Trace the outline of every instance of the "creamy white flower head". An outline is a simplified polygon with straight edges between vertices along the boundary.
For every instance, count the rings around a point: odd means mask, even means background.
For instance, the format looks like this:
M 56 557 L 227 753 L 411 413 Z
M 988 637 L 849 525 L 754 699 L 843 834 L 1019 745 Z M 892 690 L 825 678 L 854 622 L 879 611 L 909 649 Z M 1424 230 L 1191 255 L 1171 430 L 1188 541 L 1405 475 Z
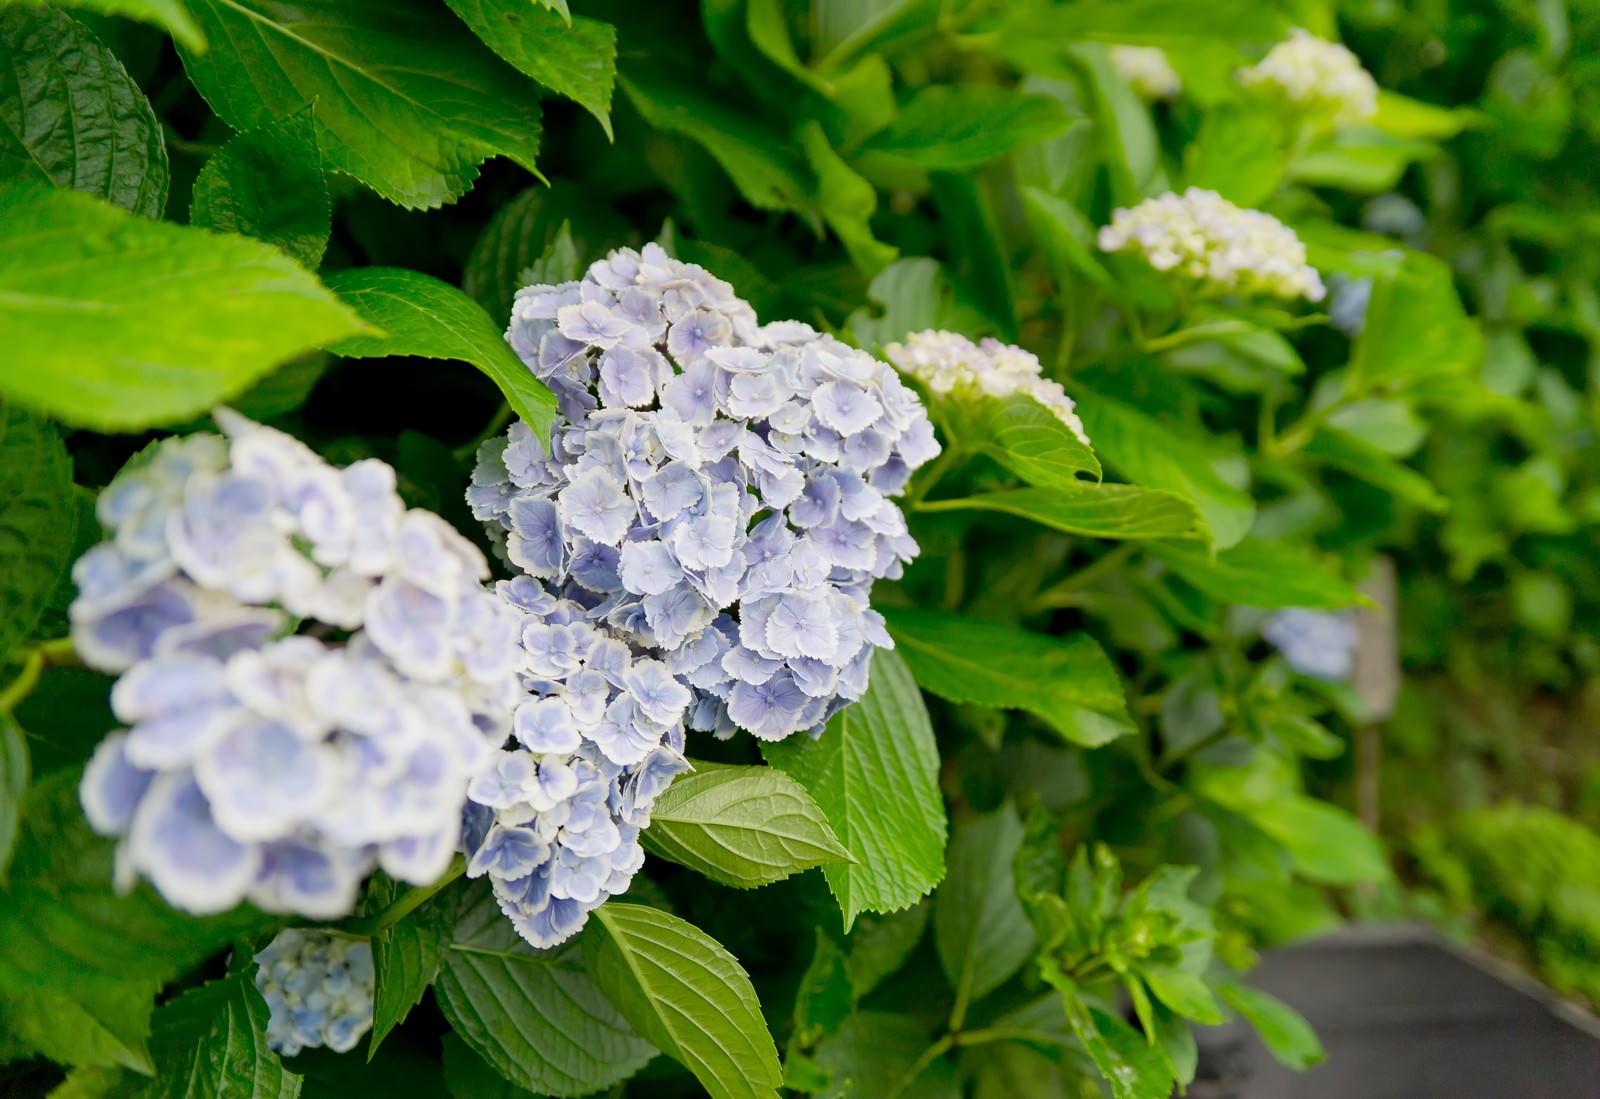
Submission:
M 1318 273 L 1308 265 L 1306 248 L 1293 231 L 1268 214 L 1235 206 L 1213 191 L 1192 187 L 1181 194 L 1171 192 L 1143 202 L 1131 209 L 1116 209 L 1111 225 L 1101 228 L 1098 245 L 1105 252 L 1135 251 L 1155 268 L 1197 282 L 1204 291 L 1216 293 L 1257 294 L 1321 301 L 1326 291 Z
M 909 335 L 904 343 L 889 344 L 884 353 L 895 367 L 921 381 L 935 396 L 981 394 L 997 398 L 1023 393 L 1049 409 L 1087 446 L 1089 442 L 1072 400 L 1057 381 L 1044 377 L 1038 357 L 1021 348 L 988 337 L 978 344 L 957 333 L 928 330 Z
M 1118 76 L 1130 85 L 1138 96 L 1147 101 L 1169 100 L 1176 97 L 1181 90 L 1181 79 L 1160 48 L 1125 45 L 1112 45 L 1109 50 L 1110 61 Z
M 1238 71 L 1237 78 L 1241 84 L 1277 92 L 1306 111 L 1330 116 L 1335 124 L 1355 123 L 1371 117 L 1376 112 L 1378 85 L 1353 53 L 1343 45 L 1321 39 L 1300 28 L 1294 28 L 1289 39 L 1276 45 L 1257 65 Z

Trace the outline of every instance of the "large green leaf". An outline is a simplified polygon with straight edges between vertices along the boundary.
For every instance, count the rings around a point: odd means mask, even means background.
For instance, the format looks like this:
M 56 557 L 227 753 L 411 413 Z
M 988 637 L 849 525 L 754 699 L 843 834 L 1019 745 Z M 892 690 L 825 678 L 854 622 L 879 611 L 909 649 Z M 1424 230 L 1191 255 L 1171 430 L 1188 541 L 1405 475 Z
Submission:
M 447 0 L 451 7 L 484 43 L 511 65 L 544 86 L 580 104 L 598 120 L 609 138 L 612 133 L 610 109 L 616 74 L 616 29 L 606 22 L 582 17 L 573 18 L 547 8 L 534 7 L 525 0 Z
M 1213 469 L 1212 455 L 1180 433 L 1115 399 L 1099 395 L 1087 395 L 1077 409 L 1102 461 L 1141 486 L 1174 492 L 1194 502 L 1219 548 L 1231 547 L 1247 534 L 1254 520 L 1254 505 L 1249 495 L 1226 482 Z
M 207 40 L 229 44 L 201 55 L 183 49 L 184 64 L 193 82 L 219 116 L 238 130 L 254 129 L 314 103 L 319 142 L 329 166 L 357 178 L 391 201 L 409 207 L 436 207 L 468 191 L 484 159 L 503 154 L 533 172 L 540 131 L 539 103 L 526 79 L 497 58 L 442 6 L 417 0 L 189 0 Z
M 286 1070 L 265 1042 L 269 1011 L 249 973 L 242 973 L 190 990 L 156 1011 L 151 1042 L 158 1079 L 138 1092 L 142 1099 L 293 1099 L 301 1093 L 302 1078 Z
M 1079 487 L 1078 473 L 1086 473 L 1098 479 L 1102 469 L 1089 444 L 1080 439 L 1057 414 L 1029 395 L 1015 393 L 1003 398 L 986 398 L 980 402 L 973 419 L 972 432 L 978 446 L 1018 476 L 1035 486 L 1064 488 L 1070 491 Z
M 1248 1020 L 1256 1029 L 1275 1058 L 1287 1066 L 1298 1071 L 1305 1071 L 1325 1059 L 1325 1054 L 1318 1038 L 1306 1020 L 1287 1004 L 1260 990 L 1237 984 L 1218 985 L 1217 991 L 1223 1000 Z
M 1395 274 L 1375 280 L 1362 331 L 1353 348 L 1347 385 L 1382 383 L 1404 385 L 1442 375 L 1472 371 L 1481 363 L 1484 352 L 1483 337 L 1475 321 L 1468 318 L 1454 287 L 1450 267 L 1434 256 L 1408 252 Z
M 12 714 L 0 711 L 0 882 L 4 881 L 21 825 L 23 801 L 31 779 L 30 760 L 24 735 Z
M 203 51 L 206 46 L 206 41 L 191 17 L 182 0 L 68 0 L 58 6 L 107 15 L 117 15 L 157 25 L 169 32 L 177 41 L 194 50 Z M 43 0 L 0 0 L 0 7 L 15 5 L 26 8 L 41 8 L 45 6 Z
M 963 1092 L 952 1059 L 940 1056 L 927 1063 L 921 1058 L 933 1043 L 925 1024 L 905 1015 L 866 1010 L 849 1017 L 834 1035 L 822 1042 L 816 1050 L 815 1061 L 832 1076 L 828 1085 L 817 1094 L 819 1099 L 877 1099 L 897 1093 L 905 1099 L 958 1099 Z
M 486 883 L 479 883 L 469 891 L 434 990 L 440 1005 L 458 1035 L 505 1078 L 532 1091 L 557 1096 L 581 1095 L 604 1089 L 633 1074 L 655 1054 L 654 1048 L 633 1031 L 587 974 L 576 943 L 540 952 L 521 939 L 498 907 Z
M 1016 894 L 1011 866 L 1023 839 L 1023 829 L 1015 811 L 1008 803 L 1000 809 L 957 828 L 948 847 L 948 876 L 936 894 L 933 920 L 936 950 L 947 978 L 964 1002 L 976 1001 L 1006 981 L 1033 955 L 1035 932 Z
M 54 427 L 44 419 L 0 399 L 0 662 L 31 636 L 71 558 L 78 512 L 73 503 L 72 462 Z
M 583 937 L 585 963 L 609 999 L 637 1031 L 690 1070 L 713 1099 L 776 1099 L 782 1079 L 777 1053 L 748 976 L 733 956 L 698 928 L 660 909 L 611 901 L 595 910 L 593 924 Z
M 797 736 L 761 747 L 769 763 L 799 780 L 823 809 L 834 831 L 856 862 L 829 864 L 822 870 L 843 912 L 847 929 L 861 911 L 892 911 L 909 906 L 941 881 L 947 824 L 938 783 L 939 754 L 927 711 L 906 663 L 890 650 L 878 650 L 872 661 L 870 688 L 861 699 L 834 716 L 819 739 Z
M 62 1063 L 152 1069 L 151 1051 L 146 1045 L 154 999 L 163 986 L 240 937 L 257 934 L 272 924 L 262 914 L 243 908 L 221 916 L 201 919 L 174 912 L 143 885 L 126 895 L 117 895 L 112 886 L 113 845 L 90 832 L 77 800 L 78 771 L 73 768 L 40 778 L 26 798 L 23 827 L 0 903 L 0 1014 L 12 1035 Z
M 1449 500 L 1439 492 L 1425 476 L 1407 467 L 1375 446 L 1356 435 L 1324 425 L 1302 449 L 1303 453 L 1386 491 L 1397 498 L 1432 512 L 1442 512 L 1449 508 Z
M 1113 1099 L 1168 1099 L 1172 1092 L 1173 1078 L 1156 1046 L 1123 1019 L 1087 1003 L 1070 981 L 1057 982 L 1072 1030 L 1110 1087 Z
M 771 883 L 814 866 L 851 859 L 830 828 L 821 808 L 797 781 L 772 767 L 719 767 L 676 779 L 654 802 L 650 827 L 640 835 L 646 849 L 697 871 L 717 881 L 739 888 L 750 888 Z
M 117 57 L 76 20 L 47 6 L 0 9 L 0 180 L 33 181 L 75 189 L 107 200 L 145 217 L 160 218 L 167 200 L 168 162 L 162 131 L 148 100 Z
M 1094 748 L 1133 731 L 1116 670 L 1094 639 L 1081 633 L 1065 638 L 1048 637 L 1001 624 L 920 609 L 885 608 L 883 614 L 904 660 L 923 689 L 950 700 L 1007 709 L 1025 709 L 1041 717 L 1070 742 Z
M 327 282 L 365 319 L 384 334 L 353 337 L 330 345 L 329 349 L 342 356 L 359 358 L 404 355 L 465 361 L 479 368 L 497 384 L 511 408 L 545 440 L 557 413 L 554 396 L 508 346 L 498 325 L 465 293 L 441 281 L 414 271 L 395 268 L 360 268 L 335 273 Z
M 437 976 L 456 929 L 460 896 L 456 889 L 447 889 L 431 898 L 413 912 L 372 937 L 372 953 L 376 977 L 372 1035 L 369 1042 L 368 1057 L 375 1055 L 381 1042 L 414 1008 Z M 380 875 L 371 883 L 370 900 L 377 909 L 396 900 L 404 889 L 386 875 Z
M 1059 135 L 1072 124 L 1058 101 L 1048 96 L 1024 95 L 1010 89 L 975 86 L 930 85 L 918 91 L 890 126 L 873 137 L 865 147 L 868 151 L 891 154 L 929 169 L 954 170 L 975 167 L 1018 147 Z
M 1200 547 L 1166 544 L 1152 546 L 1150 550 L 1186 581 L 1218 602 L 1268 608 L 1295 607 L 1338 609 L 1359 604 L 1363 599 L 1353 587 L 1296 548 L 1252 538 L 1213 556 Z
M 191 225 L 246 235 L 280 247 L 312 270 L 320 264 L 331 230 L 331 208 L 311 106 L 283 119 L 232 137 L 206 163 L 195 181 L 190 213 Z
M 1170 492 L 1123 484 L 1083 483 L 1053 488 L 1032 487 L 945 500 L 926 501 L 919 506 L 926 511 L 980 510 L 1007 513 L 1071 534 L 1110 539 L 1159 539 L 1200 537 L 1201 521 L 1194 505 L 1182 496 Z
M 31 186 L 0 187 L 0 344 L 7 352 L 0 364 L 0 393 L 73 425 L 104 431 L 131 431 L 187 420 L 236 394 L 288 358 L 361 330 L 361 321 L 311 275 L 281 253 L 256 241 L 139 219 L 85 195 Z

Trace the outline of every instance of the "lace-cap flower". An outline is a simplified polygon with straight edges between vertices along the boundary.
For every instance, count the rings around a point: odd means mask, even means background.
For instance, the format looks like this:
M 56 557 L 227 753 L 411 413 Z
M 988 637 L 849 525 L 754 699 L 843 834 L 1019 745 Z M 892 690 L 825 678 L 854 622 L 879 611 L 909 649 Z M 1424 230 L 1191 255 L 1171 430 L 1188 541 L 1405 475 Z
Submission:
M 1172 192 L 1142 202 L 1131 209 L 1115 209 L 1111 224 L 1100 229 L 1098 244 L 1103 252 L 1135 252 L 1157 270 L 1188 279 L 1204 293 L 1261 294 L 1319 302 L 1326 294 L 1320 275 L 1308 265 L 1306 248 L 1292 230 L 1264 212 L 1239 208 L 1212 191 L 1192 187 L 1180 195 Z
M 254 980 L 269 1008 L 267 1041 L 270 1048 L 285 1056 L 293 1056 L 308 1048 L 325 1046 L 337 1053 L 349 1052 L 374 1023 L 375 970 L 369 941 L 315 930 L 289 929 L 282 931 L 254 959 L 258 965 Z
M 377 865 L 406 882 L 428 883 L 442 873 L 456 847 L 466 785 L 505 737 L 520 690 L 519 615 L 483 586 L 488 565 L 473 545 L 437 516 L 402 504 L 391 467 L 369 459 L 339 471 L 289 436 L 219 409 L 226 437 L 199 435 L 165 441 L 119 476 L 100 498 L 98 513 L 108 535 L 73 568 L 79 591 L 70 611 L 75 646 L 87 664 L 119 675 L 111 707 L 126 728 L 105 738 L 86 768 L 80 796 L 92 827 L 118 839 L 118 883 L 146 876 L 173 905 L 198 914 L 222 911 L 246 899 L 267 910 L 331 919 L 351 910 L 361 881 Z
M 1335 124 L 1359 122 L 1372 117 L 1377 111 L 1378 85 L 1356 57 L 1345 45 L 1324 40 L 1300 28 L 1294 28 L 1289 39 L 1275 45 L 1259 63 L 1238 72 L 1237 79 L 1245 86 L 1269 89 L 1309 113 L 1324 115 Z

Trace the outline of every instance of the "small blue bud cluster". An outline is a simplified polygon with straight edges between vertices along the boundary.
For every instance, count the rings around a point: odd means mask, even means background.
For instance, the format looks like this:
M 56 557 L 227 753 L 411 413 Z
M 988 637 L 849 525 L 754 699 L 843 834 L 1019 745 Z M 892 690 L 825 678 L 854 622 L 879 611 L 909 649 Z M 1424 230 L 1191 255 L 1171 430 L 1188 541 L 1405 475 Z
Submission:
M 626 889 L 645 858 L 638 841 L 657 795 L 688 765 L 683 756 L 685 714 L 692 694 L 661 661 L 644 655 L 603 624 L 592 622 L 584 606 L 552 595 L 529 576 L 499 584 L 500 595 L 524 615 L 522 673 L 530 696 L 515 710 L 513 744 L 469 784 L 465 839 L 469 877 L 489 876 L 500 907 L 524 938 L 539 948 L 555 945 L 579 931 L 593 908 Z
M 1353 673 L 1358 634 L 1354 618 L 1347 612 L 1330 612 L 1304 608 L 1289 608 L 1274 613 L 1267 618 L 1261 629 L 1262 636 L 1281 652 L 1288 664 L 1298 673 L 1331 682 L 1348 681 Z
M 331 919 L 351 910 L 361 881 L 378 864 L 398 879 L 425 884 L 440 876 L 457 846 L 466 785 L 504 739 L 519 698 L 519 616 L 483 584 L 488 566 L 476 548 L 437 516 L 402 504 L 391 467 L 370 459 L 338 471 L 289 436 L 220 409 L 216 417 L 228 436 L 200 435 L 166 441 L 119 476 L 101 496 L 98 515 L 109 536 L 74 566 L 79 594 L 71 609 L 74 642 L 86 664 L 121 675 L 112 692 L 112 709 L 129 728 L 106 737 L 86 769 L 80 796 L 92 827 L 119 840 L 116 874 L 123 888 L 144 874 L 172 904 L 197 914 L 222 911 L 246 899 L 267 910 Z
M 519 290 L 508 337 L 517 354 L 556 392 L 562 414 L 547 449 L 520 423 L 483 447 L 467 498 L 516 567 L 547 584 L 638 649 L 658 653 L 667 670 L 693 689 L 688 726 L 726 736 L 740 727 L 767 741 L 819 730 L 829 717 L 865 692 L 872 648 L 891 641 L 867 599 L 874 579 L 898 576 L 917 548 L 894 501 L 915 469 L 939 452 L 931 424 L 915 393 L 886 364 L 796 321 L 759 325 L 752 309 L 723 281 L 652 246 L 614 252 L 577 282 Z
M 307 1048 L 325 1046 L 338 1053 L 349 1052 L 372 1026 L 374 1014 L 375 970 L 369 941 L 316 930 L 290 929 L 281 932 L 254 958 L 258 966 L 254 980 L 269 1008 L 267 1040 L 270 1049 L 291 1057 Z

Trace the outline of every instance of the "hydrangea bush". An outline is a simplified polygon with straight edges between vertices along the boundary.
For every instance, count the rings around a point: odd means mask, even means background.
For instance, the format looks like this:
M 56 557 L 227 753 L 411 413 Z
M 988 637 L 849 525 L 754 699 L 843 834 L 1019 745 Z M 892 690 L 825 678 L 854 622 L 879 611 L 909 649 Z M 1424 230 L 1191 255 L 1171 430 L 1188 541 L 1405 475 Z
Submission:
M 262 0 L 100 4 L 0 6 L 0 47 L 15 74 L 0 96 L 0 708 L 0 1076 L 8 1092 L 58 1096 L 550 1096 L 1164 1099 L 1217 1067 L 1212 1028 L 1242 1016 L 1294 1068 L 1323 1056 L 1305 1020 L 1249 983 L 1258 952 L 1356 914 L 1422 911 L 1386 856 L 1407 826 L 1357 792 L 1437 781 L 1429 758 L 1398 780 L 1371 773 L 1378 727 L 1391 720 L 1424 745 L 1434 700 L 1503 666 L 1548 700 L 1592 672 L 1594 477 L 1587 394 L 1595 273 L 1561 246 L 1589 222 L 1548 195 L 1582 194 L 1591 136 L 1547 94 L 1568 36 L 1512 47 L 1479 95 L 1455 58 L 1479 40 L 1371 5 L 1215 3 L 834 4 L 330 0 L 312 13 Z M 1352 610 L 1393 561 L 1398 595 L 1373 615 L 1398 627 L 1406 674 Z M 1459 636 L 1515 650 L 1484 661 Z

